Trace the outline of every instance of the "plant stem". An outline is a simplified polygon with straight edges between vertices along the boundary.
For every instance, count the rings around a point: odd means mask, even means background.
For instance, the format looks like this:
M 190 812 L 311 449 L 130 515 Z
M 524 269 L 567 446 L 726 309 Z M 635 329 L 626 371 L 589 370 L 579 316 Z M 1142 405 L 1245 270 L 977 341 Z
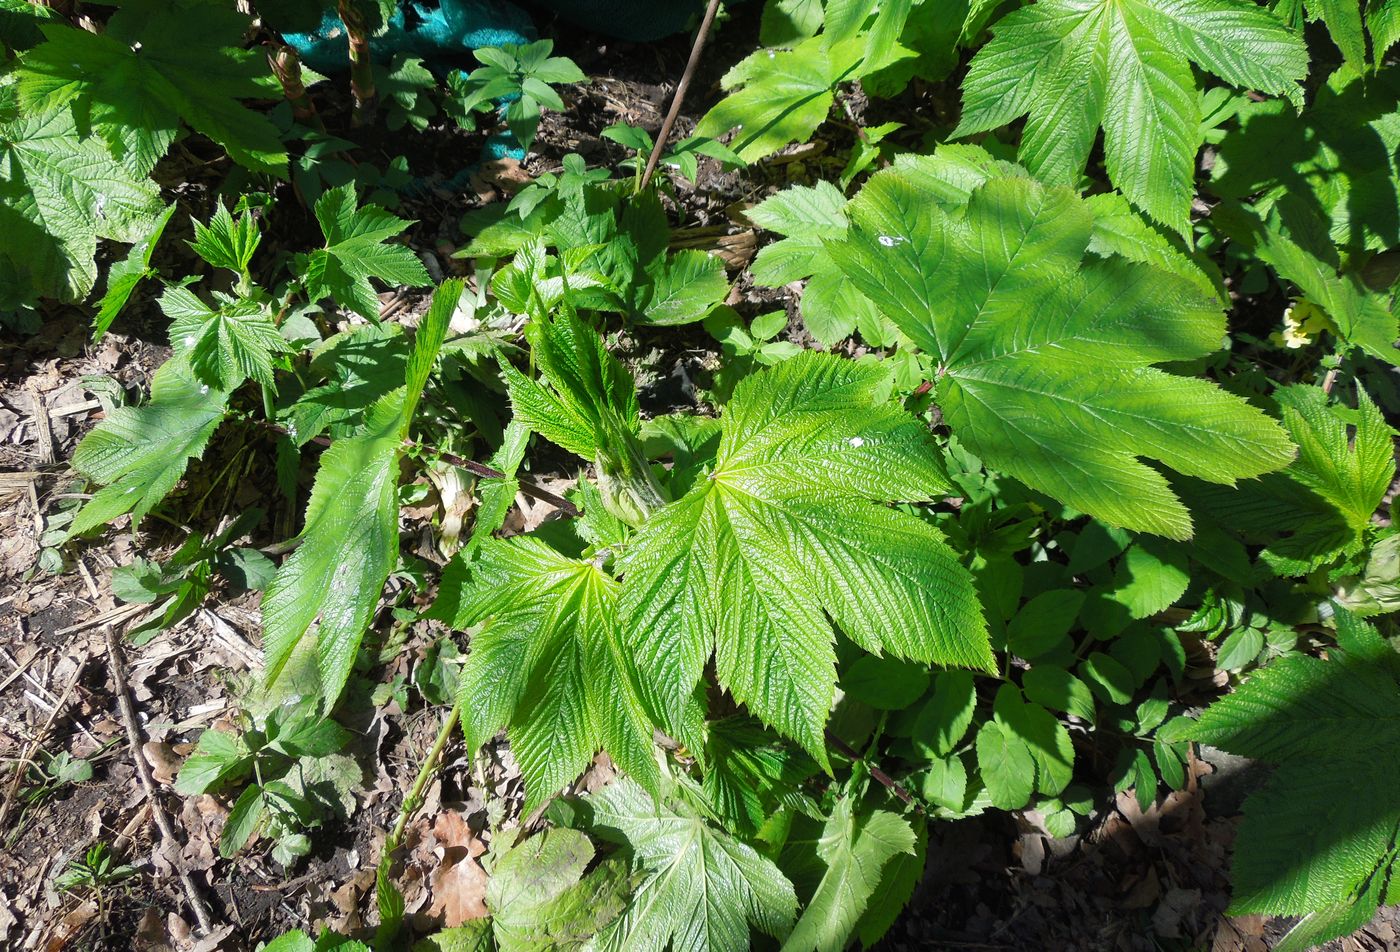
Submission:
M 924 812 L 922 807 L 906 789 L 876 765 L 866 762 L 871 777 L 884 786 L 897 798 L 920 814 Z M 844 756 L 854 761 L 864 761 L 863 757 L 848 744 L 828 728 L 824 733 L 828 743 Z
M 683 100 L 697 67 L 709 31 L 715 18 L 720 0 L 710 0 L 692 46 L 688 61 L 674 94 L 668 111 L 647 162 L 638 191 L 644 190 L 649 184 L 677 119 Z
M 354 102 L 352 125 L 359 126 L 366 124 L 374 114 L 376 91 L 369 45 L 369 30 L 364 15 L 356 5 L 356 0 L 337 0 L 337 11 L 347 33 L 349 51 L 351 91 Z
M 398 846 L 410 817 L 420 804 L 424 789 L 433 773 L 449 738 L 460 717 L 460 700 L 455 702 L 428 752 L 416 778 L 404 802 L 394 828 L 385 842 L 384 850 L 386 856 Z
M 293 47 L 279 40 L 268 41 L 268 62 L 279 81 L 296 120 L 321 132 L 325 132 L 325 127 L 303 83 L 299 56 Z

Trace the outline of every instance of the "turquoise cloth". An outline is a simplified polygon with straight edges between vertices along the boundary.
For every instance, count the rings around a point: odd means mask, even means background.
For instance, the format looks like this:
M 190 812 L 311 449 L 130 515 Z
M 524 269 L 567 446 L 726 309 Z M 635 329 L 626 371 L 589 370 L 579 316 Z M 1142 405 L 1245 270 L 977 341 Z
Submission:
M 403 0 L 396 9 L 384 31 L 370 39 L 371 56 L 384 63 L 403 51 L 418 57 L 439 74 L 469 63 L 467 53 L 479 47 L 529 43 L 537 35 L 530 17 L 516 4 L 502 0 L 444 0 L 434 3 L 423 0 Z M 555 12 L 561 19 L 599 33 L 635 43 L 655 40 L 688 28 L 703 8 L 703 0 L 538 0 L 539 5 Z M 284 34 L 285 41 L 294 48 L 306 65 L 320 73 L 339 73 L 348 69 L 348 48 L 339 16 L 333 8 L 326 11 L 319 25 L 309 32 Z M 507 157 L 524 158 L 523 150 L 508 133 L 492 136 L 483 147 L 482 161 Z
M 532 21 L 517 5 L 501 0 L 444 0 L 440 5 L 409 0 L 398 6 L 382 34 L 371 38 L 371 54 L 376 60 L 387 61 L 396 53 L 409 52 L 441 70 L 470 62 L 467 54 L 477 47 L 527 43 L 536 37 Z M 341 72 L 348 68 L 348 49 L 340 19 L 333 8 L 326 12 L 319 26 L 311 32 L 286 34 L 284 38 L 298 53 L 305 64 L 321 73 Z

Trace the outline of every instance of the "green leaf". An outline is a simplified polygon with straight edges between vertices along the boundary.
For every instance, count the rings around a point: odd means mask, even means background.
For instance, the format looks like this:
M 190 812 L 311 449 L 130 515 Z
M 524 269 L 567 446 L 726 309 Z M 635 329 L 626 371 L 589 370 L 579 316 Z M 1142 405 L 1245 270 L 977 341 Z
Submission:
M 780 191 L 745 213 L 754 224 L 785 237 L 760 249 L 750 268 L 755 282 L 776 288 L 795 281 L 808 279 L 799 307 L 807 328 L 819 342 L 831 346 L 848 337 L 858 325 L 864 334 L 875 318 L 873 305 L 844 279 L 826 251 L 824 241 L 845 236 L 848 227 L 843 194 L 829 182 L 819 181 L 815 187 L 796 186 Z
M 846 947 L 885 876 L 887 868 L 898 855 L 915 853 L 915 833 L 904 816 L 884 810 L 856 813 L 851 796 L 838 800 L 814 845 L 815 855 L 826 864 L 825 872 L 783 947 L 784 952 L 839 952 Z M 788 847 L 801 849 L 805 844 L 793 843 Z
M 126 305 L 135 289 L 143 279 L 156 275 L 151 266 L 151 259 L 154 249 L 177 206 L 172 202 L 155 220 L 148 233 L 132 245 L 127 257 L 112 264 L 108 271 L 106 289 L 99 303 L 99 310 L 93 321 L 92 343 L 98 343 Z
M 1032 659 L 1052 651 L 1065 640 L 1085 601 L 1085 592 L 1073 589 L 1053 589 L 1036 596 L 1026 603 L 1009 622 L 1007 629 L 1007 648 L 1021 658 Z
M 1171 374 L 1150 365 L 1200 357 L 1218 349 L 1225 330 L 1218 304 L 1181 277 L 1117 257 L 1085 257 L 1093 229 L 1093 209 L 1068 189 L 1044 187 L 1024 177 L 996 177 L 975 188 L 965 207 L 944 210 L 920 169 L 905 167 L 876 174 L 849 207 L 851 233 L 827 246 L 842 271 L 939 367 L 937 401 L 954 433 L 981 460 L 1078 509 L 1112 524 L 1180 539 L 1191 536 L 1191 518 L 1159 472 L 1136 459 L 1148 456 L 1186 475 L 1225 484 L 1280 468 L 1291 458 L 1292 449 L 1280 427 L 1258 410 L 1206 381 Z
M 286 175 L 286 156 L 276 128 L 267 117 L 240 104 L 237 100 L 271 98 L 270 75 L 262 51 L 242 49 L 249 18 L 234 9 L 176 2 L 147 2 L 123 7 L 108 22 L 102 34 L 52 23 L 42 28 L 47 41 L 25 54 L 18 72 L 18 89 L 23 108 L 38 114 L 73 104 L 84 112 L 113 152 L 139 176 L 147 175 L 173 142 L 181 121 L 223 146 L 234 160 L 252 170 L 280 176 Z
M 364 417 L 374 403 L 401 385 L 405 375 L 409 349 L 402 327 L 396 324 L 379 325 L 367 324 L 346 330 L 327 339 L 312 352 L 308 376 L 312 379 L 326 378 L 326 383 L 309 388 L 289 410 L 287 425 L 290 437 L 299 445 L 303 445 L 329 428 L 337 436 L 363 429 Z
M 823 12 L 821 0 L 770 0 L 764 4 L 760 30 L 760 43 L 766 47 L 778 47 L 790 45 L 813 36 L 823 26 Z
M 993 26 L 993 38 L 974 57 L 963 85 L 964 109 L 955 137 L 991 130 L 1028 114 L 1019 152 L 1020 161 L 1050 183 L 1073 185 L 1082 173 L 1101 125 L 1109 179 L 1139 208 L 1180 233 L 1187 233 L 1195 155 L 1201 141 L 1198 93 L 1191 62 L 1238 87 L 1286 97 L 1301 107 L 1300 81 L 1307 72 L 1307 52 L 1302 40 L 1270 13 L 1245 0 L 1040 0 L 1007 14 Z
M 1371 628 L 1347 619 L 1357 646 L 1374 644 L 1376 649 L 1335 651 L 1328 662 L 1303 655 L 1286 656 L 1253 674 L 1235 692 L 1206 709 L 1190 736 L 1237 754 L 1280 765 L 1263 788 L 1246 801 L 1233 870 L 1234 895 L 1231 910 L 1236 914 L 1299 915 L 1324 911 L 1338 904 L 1356 905 L 1361 919 L 1369 918 L 1381 896 L 1366 884 L 1386 881 L 1396 858 L 1395 836 L 1400 826 L 1400 808 L 1392 794 L 1400 778 L 1395 759 L 1388 754 L 1400 740 L 1400 657 Z
M 191 796 L 217 790 L 226 784 L 238 781 L 252 771 L 252 754 L 240 736 L 211 729 L 201 733 L 195 749 L 182 764 L 174 784 L 175 791 L 183 796 Z
M 1216 661 L 1217 668 L 1228 671 L 1237 671 L 1253 663 L 1264 647 L 1264 634 L 1256 628 L 1239 628 L 1229 634 L 1220 645 Z
M 251 213 L 243 213 L 236 221 L 223 203 L 219 202 L 208 226 L 193 220 L 195 239 L 189 246 L 208 263 L 215 267 L 228 269 L 240 275 L 246 275 L 252 257 L 262 239 L 255 219 Z
M 872 948 L 901 917 L 915 890 L 924 879 L 926 861 L 927 823 L 920 814 L 904 817 L 912 828 L 914 836 L 914 849 L 909 852 L 901 851 L 889 860 L 881 873 L 880 884 L 857 925 L 856 931 L 863 949 Z
M 676 952 L 742 952 L 750 947 L 750 926 L 779 939 L 788 933 L 798 905 L 793 887 L 775 864 L 747 845 L 713 827 L 682 804 L 659 806 L 635 783 L 622 779 L 583 801 L 591 809 L 593 833 L 630 847 L 632 867 L 639 878 L 627 910 L 593 941 L 599 952 L 672 949 Z
M 977 759 L 982 780 L 992 804 L 1002 809 L 1012 810 L 1024 807 L 1029 801 L 1035 786 L 1036 762 L 1030 749 L 1023 740 L 997 720 L 988 720 L 978 731 L 976 742 Z
M 326 246 L 308 255 L 305 277 L 307 294 L 313 300 L 330 299 L 372 321 L 379 318 L 379 303 L 369 279 L 374 278 L 395 285 L 422 287 L 431 284 L 427 271 L 410 249 L 402 245 L 386 243 L 412 224 L 371 203 L 357 209 L 354 183 L 325 191 L 315 204 L 315 213 L 326 240 Z
M 617 583 L 592 563 L 563 556 L 535 537 L 522 536 L 484 542 L 457 599 L 453 627 L 464 628 L 485 623 L 474 635 L 461 677 L 462 722 L 468 748 L 474 752 L 504 727 L 527 783 L 527 813 L 583 773 L 599 748 L 606 748 L 618 765 L 653 791 L 660 789 L 650 730 L 636 696 L 635 681 L 617 631 Z
M 1143 619 L 1162 611 L 1174 604 L 1185 592 L 1190 581 L 1188 556 L 1182 547 L 1147 537 L 1130 546 L 1116 567 L 1114 578 L 1114 587 L 1108 598 L 1124 606 L 1133 619 Z
M 1023 701 L 1019 692 L 1013 685 L 1005 684 L 999 690 L 994 703 L 994 717 L 1009 737 L 1015 737 L 1027 747 L 1035 763 L 1035 787 L 1039 792 L 1054 797 L 1066 788 L 1072 776 L 1074 755 L 1070 737 L 1064 725 L 1038 704 Z
M 328 707 L 341 693 L 388 576 L 398 559 L 398 477 L 403 445 L 419 399 L 463 288 L 462 281 L 452 280 L 440 286 L 419 327 L 408 366 L 406 386 L 379 399 L 369 411 L 363 434 L 336 441 L 323 455 L 313 486 L 297 548 L 279 569 L 262 600 L 266 684 L 274 684 L 305 634 L 316 619 L 317 666 Z
M 702 320 L 728 294 L 729 286 L 723 262 L 716 256 L 700 250 L 682 250 L 667 258 L 661 257 L 652 271 L 654 280 L 644 288 L 644 303 L 640 304 L 640 323 L 669 326 L 691 323 Z
M 902 409 L 879 398 L 885 377 L 879 368 L 808 352 L 742 380 L 722 418 L 719 452 L 713 470 L 683 497 L 655 514 L 635 536 L 623 561 L 623 636 L 641 672 L 643 695 L 656 722 L 674 731 L 712 652 L 719 682 L 763 721 L 800 743 L 821 765 L 827 762 L 822 732 L 834 694 L 836 678 L 830 616 L 852 640 L 869 651 L 923 662 L 991 669 L 992 659 L 971 578 L 928 522 L 872 503 L 877 500 L 921 501 L 949 489 L 926 430 Z M 813 494 L 813 473 L 820 473 L 821 490 Z
M 806 40 L 790 51 L 758 50 L 735 66 L 720 80 L 724 89 L 731 92 L 701 119 L 695 134 L 716 139 L 738 126 L 740 130 L 729 146 L 746 162 L 756 161 L 795 141 L 806 141 L 826 117 L 834 101 L 834 86 L 851 76 L 862 57 L 864 42 L 858 36 L 829 48 L 821 36 Z
M 1361 3 L 1351 0 L 1308 0 L 1307 7 L 1312 15 L 1323 20 L 1331 37 L 1341 51 L 1346 63 L 1359 73 L 1364 71 L 1368 62 L 1366 51 L 1366 35 L 1363 29 Z
M 94 259 L 98 237 L 134 243 L 146 237 L 162 210 L 158 186 L 114 160 L 98 139 L 81 136 L 70 109 L 42 115 L 26 114 L 13 119 L 0 109 L 0 273 L 8 272 L 6 285 L 0 292 L 0 307 L 16 306 L 38 295 L 74 302 L 86 296 L 97 279 Z
M 623 869 L 616 863 L 604 863 L 585 875 L 585 871 L 594 858 L 594 847 L 583 833 L 567 828 L 554 828 L 545 831 L 511 847 L 493 868 L 485 895 L 497 947 L 503 952 L 543 952 L 584 942 L 612 920 L 624 909 Z
M 231 858 L 244 847 L 257 830 L 266 813 L 267 801 L 263 788 L 257 784 L 251 784 L 241 792 L 230 811 L 219 839 L 219 853 L 225 859 Z
M 751 718 L 735 716 L 712 722 L 708 725 L 707 768 L 703 778 L 703 791 L 727 828 L 750 833 L 759 830 L 781 804 L 807 814 L 814 809 L 800 791 L 802 786 L 818 769 L 810 758 L 765 730 Z
M 1035 665 L 1023 675 L 1022 685 L 1026 695 L 1030 700 L 1049 708 L 1070 714 L 1092 723 L 1095 718 L 1096 706 L 1090 689 L 1080 680 L 1063 668 L 1050 665 Z
M 891 711 L 904 709 L 922 696 L 929 684 L 929 671 L 926 665 L 885 657 L 862 654 L 844 670 L 840 678 L 840 688 L 846 696 L 879 710 Z
M 493 929 L 491 919 L 474 919 L 461 926 L 444 929 L 433 935 L 420 940 L 413 945 L 413 952 L 495 952 L 497 946 L 493 940 Z
M 213 310 L 186 288 L 170 287 L 161 295 L 160 308 L 172 321 L 169 331 L 172 348 L 177 356 L 186 359 L 198 380 L 216 389 L 231 392 L 249 378 L 267 388 L 274 388 L 274 357 L 291 349 L 262 304 L 249 300 L 225 303 Z
M 1136 682 L 1131 672 L 1115 659 L 1101 652 L 1095 651 L 1081 662 L 1079 670 L 1086 680 L 1091 690 L 1107 703 L 1126 704 L 1131 701 L 1136 686 Z
M 935 757 L 946 757 L 960 744 L 972 722 L 976 703 L 974 676 L 966 671 L 945 671 L 936 676 L 933 694 L 915 716 L 911 734 L 916 743 L 927 747 Z
M 1397 435 L 1365 390 L 1357 386 L 1357 409 L 1352 413 L 1329 403 L 1327 394 L 1318 388 L 1296 385 L 1276 391 L 1285 425 L 1299 449 L 1299 456 L 1285 474 L 1323 498 L 1343 516 L 1354 541 L 1359 541 L 1395 477 L 1394 439 Z
M 80 442 L 73 456 L 73 468 L 103 487 L 81 509 L 68 530 L 71 537 L 80 535 L 130 512 L 134 526 L 175 487 L 191 459 L 199 457 L 226 413 L 228 394 L 197 383 L 184 363 L 174 359 L 161 366 L 153 380 L 150 401 L 142 407 L 117 407 Z
M 1367 27 L 1372 39 L 1372 50 L 1375 61 L 1378 65 L 1395 43 L 1400 41 L 1400 6 L 1388 0 L 1372 0 L 1367 11 Z
M 962 814 L 967 802 L 968 779 L 966 767 L 961 756 L 951 755 L 930 761 L 921 784 L 921 793 L 926 800 L 944 809 Z

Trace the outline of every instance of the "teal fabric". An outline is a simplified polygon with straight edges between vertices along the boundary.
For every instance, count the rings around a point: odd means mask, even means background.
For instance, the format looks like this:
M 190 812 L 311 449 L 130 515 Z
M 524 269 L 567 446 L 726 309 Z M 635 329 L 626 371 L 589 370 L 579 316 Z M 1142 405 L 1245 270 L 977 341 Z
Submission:
M 530 42 L 536 35 L 530 16 L 516 4 L 502 0 L 441 0 L 440 4 L 419 0 L 407 0 L 399 5 L 383 33 L 371 39 L 371 54 L 378 60 L 384 61 L 402 51 L 422 58 L 439 70 L 464 61 L 468 52 L 478 47 Z M 687 29 L 703 9 L 703 0 L 537 0 L 538 5 L 557 14 L 562 20 L 607 36 L 634 42 L 650 42 Z M 338 72 L 347 68 L 347 51 L 340 20 L 333 8 L 326 12 L 320 25 L 311 32 L 286 34 L 285 40 L 298 51 L 304 63 L 319 72 Z
M 502 0 L 442 0 L 441 5 L 414 0 L 399 4 L 383 33 L 371 39 L 371 54 L 378 61 L 388 61 L 395 53 L 406 52 L 424 59 L 430 66 L 445 69 L 452 65 L 469 63 L 469 52 L 478 47 L 528 43 L 536 37 L 531 18 L 516 5 Z M 298 53 L 305 64 L 321 73 L 341 72 L 348 68 L 348 49 L 339 17 L 332 6 L 325 15 L 319 27 L 312 32 L 287 34 L 283 37 Z
M 478 47 L 528 43 L 537 36 L 531 18 L 519 6 L 506 0 L 402 0 L 382 33 L 370 39 L 371 56 L 384 63 L 401 51 L 420 57 L 439 74 L 469 63 L 467 54 Z M 538 5 L 556 13 L 562 20 L 614 38 L 636 42 L 649 42 L 689 28 L 703 8 L 703 0 L 537 0 Z M 348 69 L 348 51 L 342 24 L 334 8 L 328 9 L 318 27 L 310 32 L 284 34 L 285 41 L 294 48 L 307 66 L 321 73 L 339 73 Z M 503 158 L 523 158 L 524 151 L 508 133 L 491 136 L 483 147 L 482 162 Z

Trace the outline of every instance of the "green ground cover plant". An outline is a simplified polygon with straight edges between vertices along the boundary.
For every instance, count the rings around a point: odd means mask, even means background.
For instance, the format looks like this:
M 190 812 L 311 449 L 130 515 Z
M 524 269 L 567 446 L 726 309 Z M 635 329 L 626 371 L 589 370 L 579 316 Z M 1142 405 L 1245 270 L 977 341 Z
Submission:
M 236 729 L 203 732 L 174 789 L 231 803 L 220 852 L 262 849 L 291 869 L 327 826 L 353 819 L 355 769 L 337 713 L 393 650 L 382 612 L 392 577 L 394 623 L 432 621 L 444 666 L 419 693 L 443 724 L 420 780 L 449 742 L 471 756 L 504 740 L 526 786 L 520 814 L 492 832 L 484 918 L 426 937 L 409 928 L 390 859 L 421 783 L 384 848 L 374 926 L 352 937 L 290 932 L 265 948 L 832 950 L 877 944 L 915 891 L 930 827 L 995 810 L 1028 811 L 1050 836 L 1073 835 L 1110 793 L 1131 790 L 1143 808 L 1186 783 L 1200 743 L 1274 765 L 1246 806 L 1233 867 L 1233 912 L 1302 917 L 1278 949 L 1304 949 L 1355 930 L 1399 896 L 1400 668 L 1393 614 L 1400 606 L 1400 537 L 1389 516 L 1395 480 L 1400 229 L 1400 0 L 766 0 L 760 30 L 691 134 L 670 143 L 627 123 L 602 133 L 636 155 L 614 166 L 566 154 L 508 200 L 466 214 L 465 277 L 435 277 L 408 244 L 392 190 L 317 168 L 324 118 L 309 107 L 299 64 L 265 55 L 308 11 L 138 0 L 83 25 L 54 7 L 2 0 L 0 10 L 0 315 L 32 327 L 48 302 L 87 303 L 95 339 L 120 330 L 143 298 L 163 314 L 170 353 L 141 402 L 110 409 L 70 460 L 90 489 L 53 548 L 146 527 L 209 447 L 231 440 L 260 457 L 288 512 L 269 551 L 242 544 L 263 513 L 119 570 L 112 589 L 124 600 L 165 606 L 150 635 L 231 589 L 259 591 L 264 669 Z M 467 130 L 493 110 L 527 150 L 585 73 L 546 41 L 476 52 L 480 66 L 445 79 L 409 57 L 352 73 L 355 123 L 424 135 L 440 109 Z M 744 276 L 708 251 L 678 246 L 682 192 L 707 166 L 760 177 L 774 152 L 840 134 L 847 147 L 830 176 L 782 183 L 740 211 L 760 244 Z M 688 408 L 654 408 L 631 340 L 705 344 L 719 363 Z M 160 163 L 192 141 L 224 158 L 233 187 L 185 228 Z M 472 498 L 466 525 L 438 525 L 440 565 L 402 545 L 403 512 L 450 479 Z M 352 50 L 393 5 L 340 3 Z M 788 310 L 746 309 L 733 287 L 801 288 Z M 101 854 L 67 888 L 101 889 L 125 870 Z M 408 323 L 382 313 L 384 289 L 416 295 L 424 304 Z M 521 494 L 554 511 L 525 532 L 508 519 Z M 270 234 L 317 174 L 300 233 Z M 602 752 L 619 774 L 599 790 L 575 784 Z M 906 107 L 935 89 L 954 111 L 934 122 Z M 1191 680 L 1200 665 L 1221 673 L 1213 695 Z M 180 226 L 188 255 L 161 256 Z M 544 472 L 566 474 L 558 494 L 538 484 Z M 852 122 L 857 100 L 886 123 Z

